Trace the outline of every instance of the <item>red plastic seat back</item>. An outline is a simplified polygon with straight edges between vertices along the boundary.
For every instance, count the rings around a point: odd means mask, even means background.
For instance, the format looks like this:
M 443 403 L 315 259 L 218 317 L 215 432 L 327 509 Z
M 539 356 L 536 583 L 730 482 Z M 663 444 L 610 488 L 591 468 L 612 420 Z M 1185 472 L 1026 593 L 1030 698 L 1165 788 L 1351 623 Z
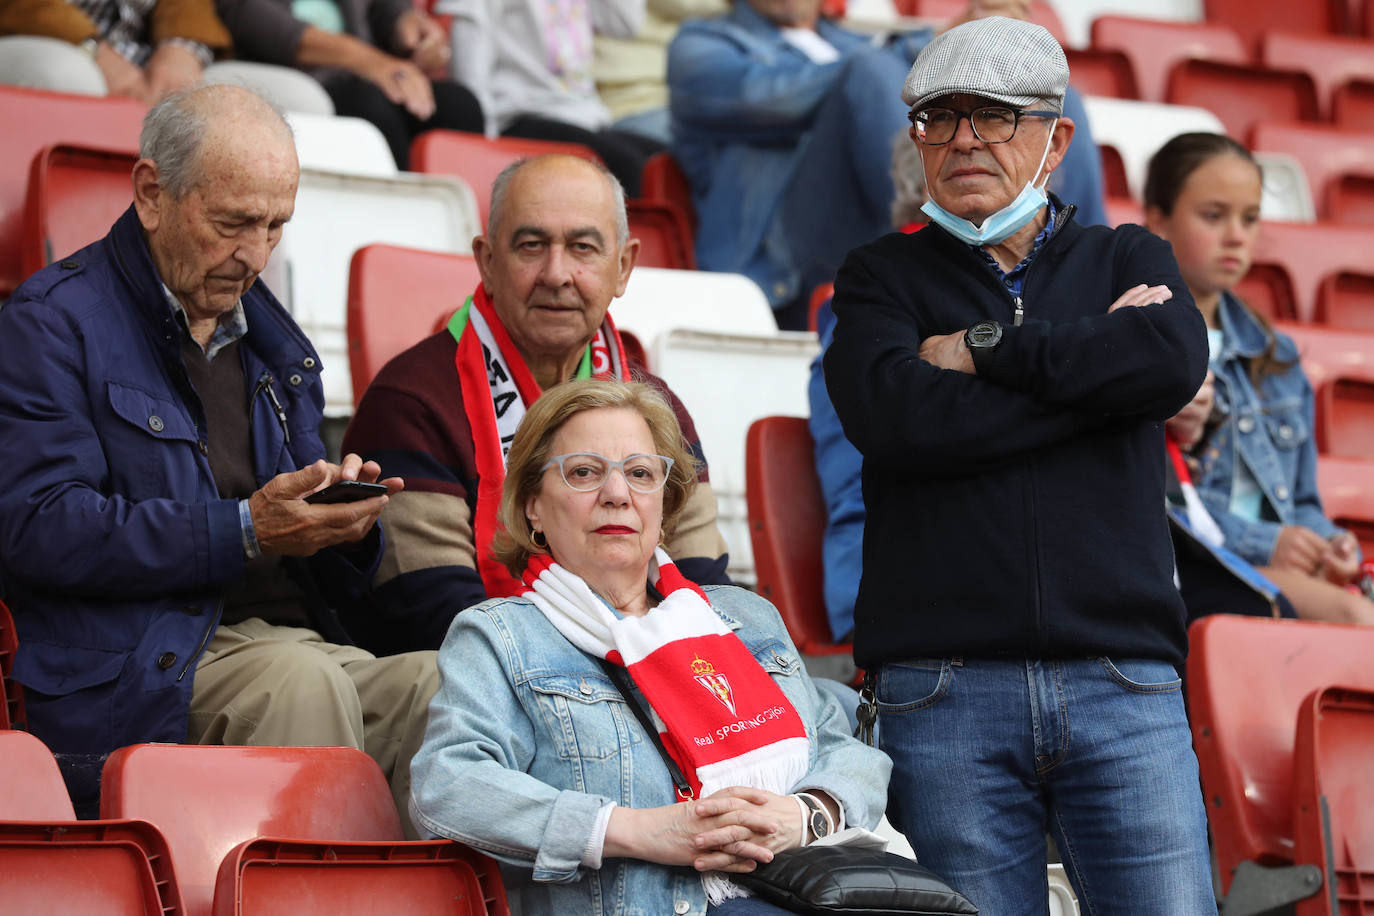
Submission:
M 1324 209 L 1328 219 L 1335 222 L 1360 224 L 1374 227 L 1374 175 L 1345 174 L 1328 183 L 1324 200 Z M 1367 135 L 1374 138 L 1374 132 Z
M 1356 534 L 1365 557 L 1374 556 L 1374 469 L 1366 458 L 1347 458 L 1319 455 L 1317 468 L 1318 488 L 1325 513 L 1337 524 Z
M 1204 60 L 1185 60 L 1176 65 L 1170 73 L 1166 98 L 1169 103 L 1202 107 L 1210 110 L 1218 116 L 1231 136 L 1244 142 L 1253 126 L 1262 121 L 1316 121 L 1318 114 L 1316 92 L 1310 76 L 1300 72 L 1267 70 L 1255 67 Z
M 826 517 L 824 500 L 815 469 L 812 438 L 805 418 L 773 416 L 754 421 L 748 430 L 746 444 L 746 497 L 759 593 L 775 604 L 795 644 L 803 654 L 823 654 L 836 651 L 824 606 L 822 548 Z
M 1281 70 L 1298 70 L 1308 73 L 1317 88 L 1320 106 L 1323 112 L 1329 112 L 1334 92 L 1337 88 L 1354 79 L 1374 80 L 1374 41 L 1354 37 L 1278 31 L 1265 31 L 1261 43 L 1261 59 L 1265 66 Z
M 46 147 L 35 156 L 30 171 L 21 262 L 26 275 L 36 270 L 105 236 L 114 222 L 132 203 L 131 171 L 137 159 L 136 154 L 64 144 Z
M 899 15 L 941 20 L 949 20 L 964 13 L 968 7 L 968 3 L 963 0 L 895 0 L 895 6 Z M 1030 9 L 1030 21 L 1047 29 L 1061 45 L 1067 45 L 1066 32 L 1060 19 L 1052 4 L 1046 0 L 1031 0 Z
M 1223 23 L 1236 31 L 1249 48 L 1258 48 L 1263 32 L 1275 30 L 1311 33 L 1337 34 L 1343 31 L 1346 21 L 1344 0 L 1304 0 L 1298 3 L 1291 0 L 1204 0 L 1205 21 L 1215 23 Z
M 75 819 L 74 809 L 54 757 L 44 743 L 26 731 L 0 730 L 0 798 L 0 821 L 62 821 Z
M 678 206 L 666 201 L 637 199 L 627 201 L 627 212 L 631 237 L 640 240 L 640 250 L 636 265 L 676 269 L 696 269 L 696 262 L 690 229 L 686 217 Z
M 1083 95 L 1106 96 L 1127 99 L 1139 99 L 1140 95 L 1135 73 L 1130 60 L 1121 51 L 1108 49 L 1073 49 L 1065 48 L 1065 52 L 1071 75 L 1071 84 Z
M 1104 201 L 1109 224 L 1113 227 L 1128 223 L 1143 225 L 1145 220 L 1143 206 L 1136 200 L 1128 196 L 1107 196 Z
M 1091 42 L 1094 49 L 1120 52 L 1130 60 L 1141 100 L 1164 101 L 1169 74 L 1176 64 L 1186 59 L 1204 59 L 1244 65 L 1249 59 L 1241 38 L 1233 29 L 1219 23 L 1189 23 L 1111 15 L 1095 17 L 1091 27 Z
M 18 637 L 10 610 L 4 602 L 0 600 L 0 686 L 0 696 L 3 700 L 0 711 L 0 728 L 9 729 L 21 729 L 27 726 L 24 704 L 23 686 L 12 678 L 13 660 L 18 647 Z
M 8 295 L 24 278 L 20 258 L 29 170 L 36 153 L 44 147 L 57 143 L 97 144 L 103 147 L 136 153 L 145 105 L 127 98 L 82 96 L 5 86 L 0 88 L 0 167 L 0 299 Z
M 1368 378 L 1374 363 L 1374 333 L 1356 330 L 1346 330 L 1314 324 L 1301 324 L 1289 322 L 1278 322 L 1274 327 L 1293 339 L 1299 351 L 1301 364 L 1314 391 L 1319 391 L 1330 379 L 1340 377 Z
M 690 185 L 685 173 L 670 153 L 660 152 L 649 157 L 644 166 L 641 183 L 641 199 L 648 201 L 663 201 L 676 206 L 686 219 L 689 231 L 689 239 L 693 238 L 698 225 Z
M 1332 121 L 1340 126 L 1352 129 L 1374 130 L 1374 81 L 1358 80 L 1337 88 L 1333 95 L 1331 105 Z
M 412 172 L 457 176 L 469 184 L 477 200 L 482 227 L 486 226 L 489 209 L 492 183 L 505 167 L 522 158 L 551 154 L 566 154 L 600 163 L 600 157 L 591 149 L 581 144 L 507 137 L 488 138 L 483 135 L 449 130 L 428 130 L 418 135 L 412 143 L 410 157 Z
M 1328 276 L 1321 285 L 1315 318 L 1320 322 L 1334 327 L 1374 331 L 1374 274 L 1359 274 L 1344 272 Z
M 1284 265 L 1255 261 L 1247 273 L 1233 288 L 1233 292 L 1253 309 L 1271 320 L 1292 319 L 1296 317 L 1297 307 L 1293 281 Z
M 1319 288 L 1326 277 L 1343 272 L 1374 274 L 1370 267 L 1370 252 L 1374 250 L 1374 227 L 1320 223 L 1295 223 L 1266 221 L 1262 225 L 1254 259 L 1257 266 L 1281 265 L 1291 282 L 1293 311 L 1279 310 L 1279 319 L 1296 318 L 1301 321 L 1313 321 Z
M 1367 458 L 1374 455 L 1374 379 L 1368 375 L 1350 376 L 1339 374 L 1326 380 L 1317 393 L 1316 406 L 1317 444 L 1322 454 L 1353 458 Z
M 369 384 L 387 361 L 434 332 L 475 290 L 481 279 L 476 262 L 471 256 L 416 250 L 381 244 L 362 247 L 351 258 L 347 315 L 350 369 L 356 406 Z
M 121 748 L 110 755 L 102 772 L 101 815 L 106 818 L 139 818 L 155 824 L 168 839 L 186 903 L 198 914 L 209 911 L 220 866 L 228 852 L 245 840 L 263 836 L 311 840 L 390 841 L 403 839 L 399 817 L 385 777 L 370 756 L 351 748 L 235 747 L 145 744 Z
M 1374 688 L 1374 667 L 1368 663 L 1374 652 L 1374 629 L 1355 626 L 1221 614 L 1204 617 L 1189 626 L 1190 651 L 1187 663 L 1190 718 L 1223 890 L 1230 888 L 1233 870 L 1241 861 L 1252 860 L 1263 866 L 1293 862 L 1293 770 L 1294 730 L 1300 703 L 1315 688 L 1334 683 Z
M 1319 864 L 1324 877 L 1322 892 L 1297 904 L 1295 916 L 1365 916 L 1374 911 L 1374 777 L 1374 691 L 1334 686 L 1314 691 L 1299 708 L 1295 761 L 1295 852 L 1299 862 Z
M 1099 145 L 1099 153 L 1101 161 L 1105 194 L 1109 197 L 1123 197 L 1128 198 L 1132 196 L 1124 160 L 1119 150 L 1111 144 L 1104 143 Z
M 347 913 L 386 914 L 440 913 L 458 916 L 483 916 L 490 911 L 481 885 L 463 847 L 447 841 L 419 842 L 402 844 L 322 843 L 260 839 L 244 843 L 232 850 L 221 867 L 215 897 L 214 916 L 334 916 Z M 502 892 L 491 913 L 504 911 L 505 899 Z
M 1317 203 L 1319 218 L 1333 219 L 1328 205 L 1332 188 L 1339 185 L 1342 176 L 1357 175 L 1374 178 L 1374 132 L 1355 131 L 1325 124 L 1280 123 L 1268 122 L 1255 125 L 1250 136 L 1250 147 L 1256 151 L 1288 154 L 1298 160 L 1307 176 L 1313 200 Z

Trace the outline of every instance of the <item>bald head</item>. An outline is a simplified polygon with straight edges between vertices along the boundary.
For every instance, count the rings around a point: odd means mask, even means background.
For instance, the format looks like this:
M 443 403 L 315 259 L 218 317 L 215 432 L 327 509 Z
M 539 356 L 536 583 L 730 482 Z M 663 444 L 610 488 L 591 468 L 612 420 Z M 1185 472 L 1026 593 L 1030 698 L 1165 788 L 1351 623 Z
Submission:
M 171 95 L 152 108 L 145 117 L 140 138 L 140 157 L 155 163 L 162 188 L 176 198 L 184 197 L 189 190 L 206 180 L 202 150 L 221 151 L 228 145 L 243 150 L 255 150 L 277 159 L 296 158 L 291 130 L 280 112 L 260 96 L 250 90 L 230 85 L 208 85 Z
M 624 190 L 618 180 L 602 164 L 581 157 L 562 154 L 548 154 L 542 156 L 523 158 L 504 168 L 493 182 L 489 209 L 487 234 L 494 238 L 501 232 L 503 218 L 509 208 L 508 202 L 513 193 L 518 194 L 543 182 L 554 182 L 593 174 L 600 177 L 608 190 L 615 228 L 617 245 L 623 248 L 629 237 Z

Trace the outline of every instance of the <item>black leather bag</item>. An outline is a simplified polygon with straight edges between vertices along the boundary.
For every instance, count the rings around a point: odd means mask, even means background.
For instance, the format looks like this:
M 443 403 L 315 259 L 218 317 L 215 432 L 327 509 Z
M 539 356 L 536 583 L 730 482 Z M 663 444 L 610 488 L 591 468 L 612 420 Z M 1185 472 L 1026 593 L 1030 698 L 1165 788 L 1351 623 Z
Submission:
M 793 848 L 777 854 L 771 863 L 761 864 L 751 873 L 731 874 L 730 879 L 765 900 L 798 914 L 873 914 L 877 916 L 971 916 L 979 911 L 972 903 L 929 870 L 910 859 L 892 853 L 842 846 L 812 846 Z

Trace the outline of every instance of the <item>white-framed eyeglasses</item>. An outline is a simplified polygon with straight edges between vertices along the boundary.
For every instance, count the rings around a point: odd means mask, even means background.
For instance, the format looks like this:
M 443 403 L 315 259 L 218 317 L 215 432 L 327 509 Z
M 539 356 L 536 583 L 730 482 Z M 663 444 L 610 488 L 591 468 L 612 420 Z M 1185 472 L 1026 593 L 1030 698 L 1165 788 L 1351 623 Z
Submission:
M 585 492 L 594 491 L 603 486 L 612 470 L 619 470 L 630 488 L 641 493 L 651 493 L 662 489 L 674 462 L 670 457 L 651 454 L 633 454 L 617 462 L 597 453 L 580 452 L 554 456 L 541 467 L 541 473 L 557 465 L 564 483 L 574 491 Z

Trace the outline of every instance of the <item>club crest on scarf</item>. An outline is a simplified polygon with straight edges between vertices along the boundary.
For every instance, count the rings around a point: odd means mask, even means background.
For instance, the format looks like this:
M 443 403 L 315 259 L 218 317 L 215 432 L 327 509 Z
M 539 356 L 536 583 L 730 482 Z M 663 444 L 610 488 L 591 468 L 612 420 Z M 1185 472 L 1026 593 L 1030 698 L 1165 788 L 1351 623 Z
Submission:
M 694 680 L 705 688 L 730 711 L 731 715 L 738 715 L 729 681 L 725 675 L 716 671 L 711 663 L 696 656 L 691 664 Z

